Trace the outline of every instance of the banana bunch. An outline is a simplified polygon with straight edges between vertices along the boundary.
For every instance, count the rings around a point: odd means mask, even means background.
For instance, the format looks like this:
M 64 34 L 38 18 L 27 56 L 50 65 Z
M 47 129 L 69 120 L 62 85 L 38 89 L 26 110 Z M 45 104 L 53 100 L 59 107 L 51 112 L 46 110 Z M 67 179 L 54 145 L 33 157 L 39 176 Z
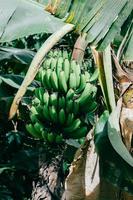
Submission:
M 41 83 L 41 87 L 35 89 L 35 97 L 32 102 L 31 112 L 30 117 L 31 123 L 26 126 L 27 131 L 36 138 L 42 139 L 49 143 L 55 143 L 59 144 L 65 140 L 63 139 L 69 138 L 78 139 L 86 136 L 88 131 L 88 127 L 85 121 L 86 114 L 96 108 L 95 96 L 96 96 L 97 89 L 90 81 L 91 77 L 88 71 L 83 70 L 81 66 L 77 64 L 74 60 L 70 60 L 69 55 L 66 50 L 64 53 L 55 51 L 50 53 L 49 57 L 45 60 L 39 72 L 39 76 L 38 77 Z

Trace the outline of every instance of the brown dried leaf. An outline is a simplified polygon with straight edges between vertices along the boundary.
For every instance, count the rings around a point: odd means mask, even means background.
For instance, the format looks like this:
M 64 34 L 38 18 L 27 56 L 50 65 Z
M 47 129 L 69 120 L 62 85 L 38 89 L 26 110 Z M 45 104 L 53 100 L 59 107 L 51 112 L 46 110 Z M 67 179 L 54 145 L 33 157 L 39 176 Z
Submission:
M 99 166 L 98 157 L 95 151 L 94 143 L 92 140 L 91 143 L 88 141 L 86 141 L 86 142 L 77 152 L 74 159 L 73 163 L 72 163 L 70 168 L 70 172 L 66 180 L 65 187 L 65 195 L 63 196 L 63 200 L 65 199 L 66 200 L 98 200 L 99 192 Z

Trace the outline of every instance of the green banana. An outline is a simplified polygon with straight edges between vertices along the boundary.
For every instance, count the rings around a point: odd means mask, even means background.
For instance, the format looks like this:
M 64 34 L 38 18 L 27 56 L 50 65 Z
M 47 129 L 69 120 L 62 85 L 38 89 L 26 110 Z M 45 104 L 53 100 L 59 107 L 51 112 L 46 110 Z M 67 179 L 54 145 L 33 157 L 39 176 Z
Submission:
M 61 144 L 63 141 L 63 136 L 61 135 L 56 135 L 55 141 L 57 144 Z
M 79 102 L 79 103 L 81 106 L 86 104 L 88 100 L 92 95 L 95 89 L 95 86 L 89 83 L 86 83 L 86 84 L 85 88 L 80 96 L 76 101 Z
M 35 95 L 41 102 L 43 100 L 44 88 L 40 87 L 41 88 L 36 88 L 35 91 Z
M 65 122 L 66 118 L 64 109 L 62 108 L 59 112 L 59 117 L 58 115 L 59 119 L 59 122 L 62 126 Z
M 75 73 L 73 71 L 71 74 L 70 72 L 69 83 L 69 88 L 71 88 L 75 90 L 77 86 L 76 77 Z
M 52 57 L 50 68 L 53 70 L 57 69 L 56 68 L 57 63 L 57 59 Z
M 93 82 L 97 80 L 99 75 L 99 69 L 97 67 L 94 72 L 90 78 L 90 82 Z
M 36 105 L 35 106 L 41 103 L 40 102 L 40 101 L 36 96 L 32 102 L 32 105 Z
M 47 138 L 48 134 L 47 130 L 44 130 L 41 132 L 43 140 L 44 140 L 46 143 L 48 139 Z
M 51 80 L 51 84 L 53 88 L 55 91 L 58 90 L 58 78 L 56 72 L 57 71 L 52 71 L 50 79 Z
M 66 100 L 68 100 L 73 99 L 74 95 L 74 90 L 71 88 L 70 88 L 67 93 L 66 96 Z
M 43 109 L 42 105 L 38 105 L 36 108 L 37 111 L 39 115 L 41 115 L 43 110 Z
M 77 65 L 75 60 L 72 60 L 71 63 L 71 68 L 75 74 L 76 76 L 76 84 L 77 86 L 75 87 L 79 87 L 80 81 L 80 75 L 81 71 L 80 66 L 78 63 Z
M 65 74 L 66 82 L 67 82 L 69 78 L 70 68 L 70 63 L 68 59 L 65 59 L 63 65 L 63 69 Z
M 64 60 L 67 59 L 69 59 L 69 55 L 67 50 L 63 50 L 63 56 Z
M 51 57 L 57 58 L 58 56 L 58 50 L 56 48 L 53 52 L 53 55 Z
M 73 113 L 69 113 L 66 121 L 66 126 L 70 126 L 74 120 L 74 114 Z
M 38 122 L 38 120 L 37 115 L 36 115 L 32 113 L 30 115 L 31 122 L 34 123 Z
M 69 138 L 76 139 L 78 139 L 86 136 L 88 132 L 88 130 L 86 126 L 84 126 L 79 128 L 75 131 L 73 131 L 68 134 Z
M 58 58 L 62 57 L 60 58 L 62 58 L 63 54 L 62 56 L 62 51 L 60 49 L 58 52 Z
M 86 78 L 84 74 L 81 74 L 80 77 L 80 83 L 79 87 L 75 92 L 76 94 L 80 94 L 84 89 L 86 85 Z
M 73 112 L 76 116 L 79 112 L 79 103 L 78 102 L 74 102 L 73 105 Z
M 26 129 L 33 137 L 38 138 L 38 134 L 33 125 L 31 124 L 27 124 L 26 127 Z
M 51 62 L 51 58 L 49 58 L 45 60 L 43 64 L 43 68 L 47 70 L 48 69 L 50 68 Z
M 43 96 L 43 103 L 48 106 L 49 102 L 49 94 L 46 90 Z
M 46 71 L 44 70 L 42 70 L 40 76 L 40 80 L 43 86 L 45 87 L 44 82 L 43 82 Z
M 45 105 L 43 107 L 43 115 L 46 120 L 51 121 L 51 120 L 48 107 L 49 106 Z
M 63 67 L 63 63 L 64 61 L 62 57 L 59 57 L 57 63 L 56 70 L 57 76 L 59 79 L 60 73 L 62 71 Z
M 58 117 L 56 108 L 54 106 L 50 106 L 49 109 L 49 113 L 51 120 L 53 123 L 57 123 L 58 121 Z
M 30 109 L 31 113 L 35 115 L 39 114 L 38 113 L 35 107 L 33 105 Z
M 41 138 L 42 138 L 42 132 L 44 128 L 40 123 L 36 122 L 34 125 L 34 127 L 37 133 L 38 133 L 38 137 Z
M 71 100 L 66 101 L 66 112 L 68 113 L 73 112 L 73 104 L 74 104 L 73 100 L 69 99 Z
M 79 128 L 81 124 L 81 120 L 78 118 L 76 119 L 75 119 L 69 127 L 64 128 L 64 132 L 69 133 L 74 131 L 78 129 Z
M 66 93 L 67 91 L 67 85 L 65 77 L 65 72 L 63 71 L 61 71 L 58 77 L 59 81 L 59 87 L 62 92 Z
M 58 108 L 60 111 L 61 108 L 65 108 L 66 105 L 65 98 L 64 96 L 60 97 L 58 99 Z
M 49 105 L 57 107 L 58 101 L 58 93 L 52 93 L 50 96 L 49 101 Z
M 52 70 L 51 69 L 47 69 L 46 73 L 44 77 L 47 88 L 48 89 L 50 90 L 52 87 L 51 82 L 50 78 L 51 80 L 50 76 L 51 77 Z
M 88 71 L 85 71 L 86 82 L 90 82 L 90 75 Z
M 52 133 L 48 133 L 47 138 L 48 142 L 51 143 L 55 142 L 55 135 Z

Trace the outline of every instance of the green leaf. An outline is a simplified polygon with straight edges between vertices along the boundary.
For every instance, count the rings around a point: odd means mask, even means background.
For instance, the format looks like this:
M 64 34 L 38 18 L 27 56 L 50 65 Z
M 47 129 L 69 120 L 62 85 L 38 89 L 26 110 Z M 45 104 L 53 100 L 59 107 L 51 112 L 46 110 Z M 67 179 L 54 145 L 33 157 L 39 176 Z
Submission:
M 14 88 L 19 89 L 20 85 L 21 85 L 23 80 L 24 80 L 24 76 L 18 75 L 8 74 L 10 75 L 1 75 L 0 78 L 3 82 L 10 86 Z M 37 85 L 37 82 L 35 81 L 28 87 L 28 91 L 29 90 L 33 91 Z
M 23 49 L 14 48 L 10 47 L 1 47 L 0 50 L 0 62 L 4 60 L 7 60 L 5 61 L 9 60 L 10 62 L 14 62 L 12 61 L 17 62 L 23 64 L 28 65 L 30 64 L 35 54 L 34 52 L 29 50 Z
M 40 4 L 30 0 L 3 0 L 5 1 L 0 1 L 0 8 L 1 10 L 0 21 L 2 24 L 0 27 L 0 33 L 1 39 L 0 37 L 0 42 L 7 42 L 20 38 L 34 34 L 39 33 L 44 33 L 42 32 L 49 33 L 53 33 L 62 27 L 64 24 L 60 19 L 56 18 L 49 13 L 45 11 L 44 12 L 44 7 Z M 3 14 L 4 11 L 4 16 Z
M 118 17 L 114 20 L 116 21 L 113 21 L 111 26 L 110 26 L 108 31 L 103 39 L 99 42 L 98 49 L 99 51 L 103 51 L 109 44 L 111 42 L 112 42 L 115 36 L 120 30 L 123 24 L 126 20 L 132 11 L 133 9 L 133 4 L 132 0 L 129 0 L 125 6 L 123 8 L 119 14 L 118 12 Z
M 109 107 L 111 108 L 111 112 L 116 107 L 115 98 L 113 84 L 113 79 L 112 68 L 111 53 L 111 49 L 109 44 L 108 47 L 104 50 L 103 55 L 104 70 L 106 82 L 108 97 L 110 106 L 109 104 Z
M 132 29 L 132 31 L 127 45 L 127 44 L 125 52 L 124 52 L 124 59 L 125 61 L 132 61 L 133 62 L 133 29 Z M 132 27 L 133 28 L 133 27 Z
M 121 135 L 120 127 L 119 122 L 120 113 L 121 109 L 121 106 L 118 104 L 116 108 L 116 109 L 113 110 L 109 117 L 108 122 L 108 136 L 111 144 L 115 150 L 129 165 L 133 167 L 133 158 L 129 152 L 128 151 L 122 140 Z

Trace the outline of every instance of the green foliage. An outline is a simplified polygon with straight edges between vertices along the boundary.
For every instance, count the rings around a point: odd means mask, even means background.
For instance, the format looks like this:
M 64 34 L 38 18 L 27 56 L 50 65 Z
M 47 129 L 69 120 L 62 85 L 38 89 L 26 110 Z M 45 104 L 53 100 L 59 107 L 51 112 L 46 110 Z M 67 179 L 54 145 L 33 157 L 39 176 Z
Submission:
M 64 24 L 62 21 L 49 14 L 48 12 L 44 11 L 44 7 L 42 5 L 30 0 L 22 0 L 20 1 L 16 0 L 12 0 L 10 1 L 6 0 L 3 2 L 2 0 L 0 3 L 0 10 L 2 13 L 4 9 L 4 18 L 2 14 L 0 18 L 1 23 L 0 32 L 0 42 L 7 42 L 20 38 L 34 34 L 39 33 L 53 33 L 62 27 Z

